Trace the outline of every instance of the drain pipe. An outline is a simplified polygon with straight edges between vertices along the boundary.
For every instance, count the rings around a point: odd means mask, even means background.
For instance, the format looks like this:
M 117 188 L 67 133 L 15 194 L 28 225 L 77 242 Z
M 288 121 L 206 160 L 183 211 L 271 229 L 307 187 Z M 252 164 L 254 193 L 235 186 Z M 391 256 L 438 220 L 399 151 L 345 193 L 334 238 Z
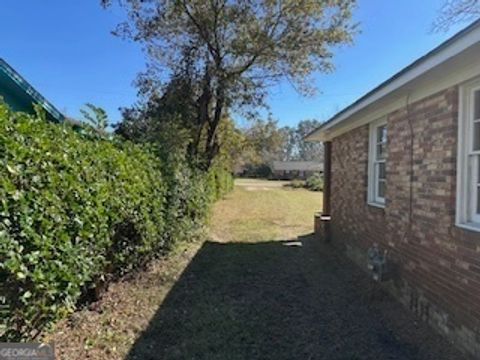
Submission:
M 331 220 L 331 167 L 332 145 L 332 141 L 325 141 L 324 144 L 324 173 L 323 196 L 323 207 L 321 217 L 321 223 L 323 224 L 324 238 L 325 242 L 331 242 L 331 228 L 330 224 Z

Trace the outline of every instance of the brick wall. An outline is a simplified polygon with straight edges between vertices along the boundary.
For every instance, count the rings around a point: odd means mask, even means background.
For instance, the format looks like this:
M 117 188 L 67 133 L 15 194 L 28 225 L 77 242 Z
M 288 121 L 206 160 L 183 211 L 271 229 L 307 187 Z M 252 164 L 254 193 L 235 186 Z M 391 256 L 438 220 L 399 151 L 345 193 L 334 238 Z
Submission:
M 458 87 L 454 87 L 436 94 L 387 115 L 388 136 L 386 205 L 384 209 L 367 205 L 367 182 L 369 129 L 367 124 L 332 140 L 332 232 L 333 242 L 346 248 L 349 255 L 365 267 L 366 250 L 375 242 L 388 251 L 391 279 L 386 285 L 405 305 L 461 347 L 480 357 L 480 233 L 463 230 L 455 226 L 456 163 L 457 140 Z

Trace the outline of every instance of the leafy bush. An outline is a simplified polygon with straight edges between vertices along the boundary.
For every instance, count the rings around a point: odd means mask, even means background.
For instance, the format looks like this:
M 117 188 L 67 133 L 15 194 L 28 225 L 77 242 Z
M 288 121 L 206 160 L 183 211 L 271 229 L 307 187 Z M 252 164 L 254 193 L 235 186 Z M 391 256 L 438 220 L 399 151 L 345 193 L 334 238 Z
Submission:
M 169 249 L 176 240 L 194 236 L 206 221 L 212 201 L 228 190 L 227 179 L 221 171 L 214 169 L 210 175 L 192 169 L 183 159 L 165 159 L 161 161 L 148 148 L 115 139 L 108 140 L 76 132 L 69 127 L 46 122 L 42 116 L 35 116 L 10 111 L 6 105 L 0 104 L 0 206 L 0 279 L 3 279 L 6 299 L 10 312 L 6 322 L 7 328 L 6 339 L 29 338 L 45 326 L 74 310 L 79 300 L 93 289 L 143 264 Z M 207 181 L 213 176 L 215 183 Z
M 208 188 L 216 190 L 213 195 L 213 199 L 217 200 L 221 198 L 226 194 L 233 190 L 234 183 L 232 174 L 227 170 L 219 166 L 214 166 L 209 173 L 209 177 L 214 179 Z
M 305 187 L 310 190 L 313 191 L 323 191 L 323 179 L 320 173 L 315 173 L 306 180 Z
M 304 188 L 306 183 L 302 180 L 295 179 L 291 181 L 290 180 L 289 186 L 296 189 L 300 188 Z
M 214 200 L 212 193 L 216 193 L 216 189 L 210 187 L 215 185 L 208 183 L 208 175 L 192 167 L 186 165 L 185 161 L 180 157 L 169 157 L 164 164 L 164 178 L 167 188 L 165 210 L 165 223 L 168 224 L 165 230 L 164 238 L 166 239 L 165 248 L 167 250 L 171 248 L 177 241 L 183 241 L 195 238 L 201 234 L 200 231 L 207 220 L 211 204 Z

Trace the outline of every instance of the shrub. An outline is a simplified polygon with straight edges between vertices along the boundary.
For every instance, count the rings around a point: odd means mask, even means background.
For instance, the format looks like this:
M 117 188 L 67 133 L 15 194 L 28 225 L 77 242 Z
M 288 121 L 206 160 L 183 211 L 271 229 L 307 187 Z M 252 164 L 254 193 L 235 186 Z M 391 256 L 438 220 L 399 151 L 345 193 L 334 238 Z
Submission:
M 41 116 L 34 116 L 10 111 L 6 105 L 0 103 L 0 220 L 0 279 L 4 280 L 5 296 L 10 311 L 6 322 L 7 328 L 6 339 L 30 338 L 45 326 L 74 310 L 80 298 L 99 285 L 142 265 L 170 248 L 176 240 L 191 237 L 201 229 L 208 215 L 210 203 L 226 188 L 227 179 L 215 171 L 215 184 L 208 183 L 209 175 L 193 169 L 182 159 L 165 159 L 161 161 L 146 147 L 115 139 L 109 140 L 76 132 L 67 126 L 49 123 Z
M 307 179 L 305 185 L 306 188 L 312 191 L 323 191 L 323 179 L 320 173 L 315 173 Z
M 305 186 L 305 181 L 296 179 L 292 180 L 291 180 L 289 184 L 290 186 L 291 187 L 296 189 L 300 188 L 304 188 Z
M 208 217 L 211 203 L 216 199 L 211 195 L 216 193 L 215 184 L 209 183 L 208 180 L 209 175 L 204 173 L 193 167 L 187 166 L 185 161 L 180 157 L 172 158 L 170 156 L 164 164 L 164 178 L 167 185 L 167 189 L 165 209 L 165 223 L 169 225 L 166 227 L 164 236 L 166 240 L 165 250 L 169 250 L 177 241 L 183 241 L 196 238 L 201 235 L 201 231 Z
M 232 174 L 227 170 L 220 166 L 213 166 L 209 173 L 209 176 L 214 179 L 212 183 L 208 188 L 215 189 L 214 200 L 217 200 L 221 198 L 226 194 L 233 190 L 234 183 Z

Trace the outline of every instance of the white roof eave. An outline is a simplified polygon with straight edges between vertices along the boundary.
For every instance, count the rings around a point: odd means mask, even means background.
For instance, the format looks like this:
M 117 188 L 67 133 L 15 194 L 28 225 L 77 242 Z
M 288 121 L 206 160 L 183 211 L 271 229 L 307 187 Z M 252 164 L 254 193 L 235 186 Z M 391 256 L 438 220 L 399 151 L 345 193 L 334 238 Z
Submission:
M 480 42 L 480 19 L 468 27 L 461 31 L 451 38 L 392 77 L 337 114 L 317 129 L 305 137 L 305 141 L 325 141 L 329 140 L 329 133 L 340 126 L 355 114 L 371 105 L 381 99 L 386 97 L 410 82 L 452 58 L 458 55 L 472 46 Z

